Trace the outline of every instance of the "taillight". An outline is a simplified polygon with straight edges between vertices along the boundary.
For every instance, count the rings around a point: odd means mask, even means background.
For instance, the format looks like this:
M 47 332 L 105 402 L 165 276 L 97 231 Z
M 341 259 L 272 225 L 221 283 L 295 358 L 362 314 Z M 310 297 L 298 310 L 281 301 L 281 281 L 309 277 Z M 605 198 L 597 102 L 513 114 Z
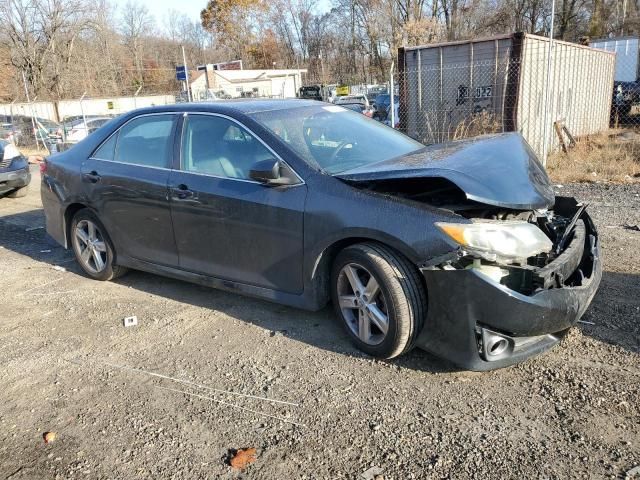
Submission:
M 39 170 L 41 175 L 43 175 L 46 173 L 47 167 L 47 163 L 46 159 L 43 159 L 39 164 Z

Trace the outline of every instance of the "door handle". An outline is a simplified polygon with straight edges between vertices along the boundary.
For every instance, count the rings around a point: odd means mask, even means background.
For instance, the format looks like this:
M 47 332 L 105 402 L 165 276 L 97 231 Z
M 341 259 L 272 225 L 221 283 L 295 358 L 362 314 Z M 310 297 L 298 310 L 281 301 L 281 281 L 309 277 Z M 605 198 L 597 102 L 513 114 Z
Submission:
M 181 199 L 181 200 L 193 198 L 195 196 L 195 192 L 191 190 L 188 189 L 187 185 L 183 184 L 181 184 L 176 187 L 171 188 L 172 192 L 177 199 Z
M 100 181 L 101 177 L 96 171 L 92 171 L 89 173 L 84 173 L 82 176 L 83 179 L 91 183 L 96 183 Z

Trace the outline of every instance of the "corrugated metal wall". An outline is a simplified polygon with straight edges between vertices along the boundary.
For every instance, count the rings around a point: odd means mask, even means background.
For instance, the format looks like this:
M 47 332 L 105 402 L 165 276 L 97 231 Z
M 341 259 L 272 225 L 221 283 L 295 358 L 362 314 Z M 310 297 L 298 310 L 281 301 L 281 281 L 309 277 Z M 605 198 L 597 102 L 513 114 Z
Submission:
M 492 132 L 519 130 L 540 156 L 544 150 L 545 91 L 548 71 L 548 39 L 531 35 L 516 34 L 469 42 L 459 42 L 404 49 L 404 68 L 399 73 L 398 81 L 401 85 L 400 110 L 400 126 L 409 135 L 427 144 Z M 553 120 L 561 119 L 575 137 L 609 129 L 615 57 L 610 53 L 566 42 L 554 41 L 554 54 L 551 67 L 552 85 L 550 92 L 549 124 L 546 133 L 549 144 L 557 145 L 558 140 L 553 128 Z
M 554 121 L 561 121 L 575 137 L 606 131 L 609 127 L 615 65 L 615 56 L 610 53 L 566 42 L 554 41 L 551 68 L 551 86 L 548 112 L 550 123 L 547 127 L 546 132 L 551 150 L 558 146 L 559 141 L 552 125 Z M 517 128 L 540 156 L 544 150 L 545 92 L 547 79 L 549 42 L 547 38 L 530 35 L 526 35 L 522 49 L 519 93 L 517 101 Z
M 500 122 L 505 104 L 505 91 L 511 43 L 511 38 L 506 37 L 499 39 L 477 42 L 464 42 L 407 50 L 405 57 L 405 78 L 407 90 L 406 102 L 400 115 L 406 114 L 407 131 L 409 135 L 426 143 L 436 143 L 448 140 L 455 132 L 458 126 L 482 111 L 499 112 Z
M 638 68 L 640 45 L 640 40 L 636 37 L 623 37 L 617 38 L 590 41 L 591 47 L 605 50 L 616 53 L 616 63 L 614 79 L 617 81 L 630 82 L 636 81 L 638 77 Z

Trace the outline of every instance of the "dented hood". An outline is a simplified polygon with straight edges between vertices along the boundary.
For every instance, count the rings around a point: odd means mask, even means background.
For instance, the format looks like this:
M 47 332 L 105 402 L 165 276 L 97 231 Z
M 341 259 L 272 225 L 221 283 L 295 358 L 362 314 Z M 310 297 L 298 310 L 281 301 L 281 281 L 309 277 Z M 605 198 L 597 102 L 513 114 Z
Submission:
M 548 176 L 533 151 L 519 133 L 508 133 L 477 137 L 473 139 L 429 146 L 413 153 L 346 171 L 334 176 L 349 182 L 366 182 L 415 178 L 442 178 L 451 182 L 463 191 L 468 199 L 490 205 L 514 209 L 541 209 L 553 207 L 555 197 Z

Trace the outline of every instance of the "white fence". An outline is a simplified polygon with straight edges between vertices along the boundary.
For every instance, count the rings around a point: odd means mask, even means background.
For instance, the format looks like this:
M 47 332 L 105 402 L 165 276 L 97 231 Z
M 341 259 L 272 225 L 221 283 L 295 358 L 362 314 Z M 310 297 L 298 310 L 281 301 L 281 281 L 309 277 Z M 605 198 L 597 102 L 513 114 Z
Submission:
M 33 116 L 61 122 L 65 117 L 83 115 L 117 115 L 138 108 L 160 105 L 174 104 L 176 100 L 174 95 L 156 95 L 152 96 L 96 98 L 86 98 L 82 100 L 66 100 L 55 102 L 43 102 L 0 104 L 0 115 L 18 115 Z

